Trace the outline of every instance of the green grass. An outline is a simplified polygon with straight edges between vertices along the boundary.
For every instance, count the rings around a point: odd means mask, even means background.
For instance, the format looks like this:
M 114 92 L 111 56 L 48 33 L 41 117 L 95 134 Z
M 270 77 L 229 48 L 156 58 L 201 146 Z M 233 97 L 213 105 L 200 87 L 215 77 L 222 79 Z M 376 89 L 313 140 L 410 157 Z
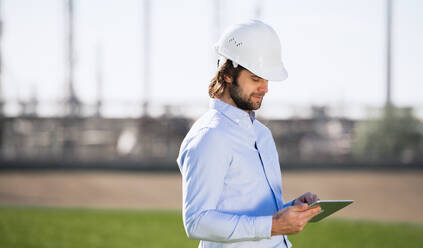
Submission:
M 366 248 L 381 247 L 385 248 L 390 247 L 394 247 L 423 248 L 423 225 L 400 223 L 378 223 L 380 222 L 341 220 L 337 219 L 333 220 L 328 219 L 317 223 L 311 223 L 306 226 L 302 233 L 288 237 L 295 247 L 335 247 L 350 248 L 354 247 Z
M 53 208 L 6 207 L 0 207 L 0 248 L 50 248 L 93 248 L 98 247 L 105 248 L 114 247 L 118 248 L 143 247 L 153 248 L 158 247 L 170 247 L 174 248 L 183 247 L 198 247 L 198 241 L 188 239 L 185 234 L 180 213 L 176 211 L 151 211 L 117 210 L 75 209 Z M 382 223 L 362 221 L 332 220 L 327 220 L 314 224 L 309 224 L 301 234 L 289 236 L 294 247 L 381 247 L 423 247 L 423 225 L 400 223 Z

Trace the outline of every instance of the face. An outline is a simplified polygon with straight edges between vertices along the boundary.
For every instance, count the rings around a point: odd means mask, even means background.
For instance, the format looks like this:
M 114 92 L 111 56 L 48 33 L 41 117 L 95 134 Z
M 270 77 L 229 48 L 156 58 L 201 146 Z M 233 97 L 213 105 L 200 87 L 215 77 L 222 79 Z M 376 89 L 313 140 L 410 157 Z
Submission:
M 237 80 L 233 80 L 229 85 L 229 92 L 230 96 L 238 108 L 248 111 L 252 110 L 256 110 L 260 108 L 264 96 L 268 91 L 268 80 L 259 77 L 247 70 L 242 70 L 239 74 Z

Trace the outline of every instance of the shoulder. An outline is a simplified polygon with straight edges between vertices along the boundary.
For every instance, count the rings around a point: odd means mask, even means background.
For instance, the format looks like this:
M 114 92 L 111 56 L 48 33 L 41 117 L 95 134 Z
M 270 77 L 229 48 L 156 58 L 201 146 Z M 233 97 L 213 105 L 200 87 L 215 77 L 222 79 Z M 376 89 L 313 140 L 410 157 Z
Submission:
M 186 136 L 182 145 L 185 148 L 198 148 L 202 147 L 207 148 L 214 147 L 217 145 L 224 146 L 226 142 L 225 142 L 228 123 L 224 116 L 218 112 L 214 110 L 210 110 L 207 112 L 194 123 L 191 129 Z
M 255 121 L 257 124 L 256 123 L 257 131 L 258 129 L 260 133 L 272 136 L 271 130 L 261 122 L 260 121 L 256 119 Z
M 193 131 L 205 128 L 211 128 L 220 129 L 226 127 L 224 126 L 228 124 L 228 119 L 221 113 L 213 109 L 211 109 L 204 114 L 196 121 L 191 129 Z
M 212 116 L 204 116 L 195 123 L 183 141 L 181 145 L 177 161 L 180 167 L 187 162 L 192 161 L 188 163 L 197 163 L 194 161 L 208 161 L 207 163 L 219 161 L 221 165 L 230 163 L 231 157 L 231 151 L 224 128 L 221 128 L 219 117 L 212 114 Z

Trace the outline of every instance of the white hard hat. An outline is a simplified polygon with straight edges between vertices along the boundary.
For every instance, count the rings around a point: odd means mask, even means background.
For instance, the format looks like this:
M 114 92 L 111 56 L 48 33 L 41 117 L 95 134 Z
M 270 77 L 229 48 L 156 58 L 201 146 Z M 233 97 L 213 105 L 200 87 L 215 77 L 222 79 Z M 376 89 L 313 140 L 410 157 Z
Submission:
M 278 36 L 272 27 L 258 20 L 249 20 L 248 22 L 237 24 L 230 27 L 225 31 L 215 46 L 217 54 L 232 61 L 235 68 L 239 64 L 261 78 L 272 81 L 284 81 L 287 77 L 287 72 L 281 60 L 281 46 Z

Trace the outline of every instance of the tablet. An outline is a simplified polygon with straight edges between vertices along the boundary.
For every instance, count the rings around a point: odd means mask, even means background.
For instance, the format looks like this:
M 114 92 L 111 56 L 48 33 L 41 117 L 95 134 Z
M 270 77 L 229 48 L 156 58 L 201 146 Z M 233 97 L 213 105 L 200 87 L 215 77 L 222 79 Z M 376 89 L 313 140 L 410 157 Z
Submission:
M 326 217 L 334 213 L 350 204 L 354 202 L 353 200 L 320 200 L 313 203 L 309 206 L 309 209 L 314 207 L 319 206 L 321 207 L 321 211 L 308 222 L 317 222 Z

